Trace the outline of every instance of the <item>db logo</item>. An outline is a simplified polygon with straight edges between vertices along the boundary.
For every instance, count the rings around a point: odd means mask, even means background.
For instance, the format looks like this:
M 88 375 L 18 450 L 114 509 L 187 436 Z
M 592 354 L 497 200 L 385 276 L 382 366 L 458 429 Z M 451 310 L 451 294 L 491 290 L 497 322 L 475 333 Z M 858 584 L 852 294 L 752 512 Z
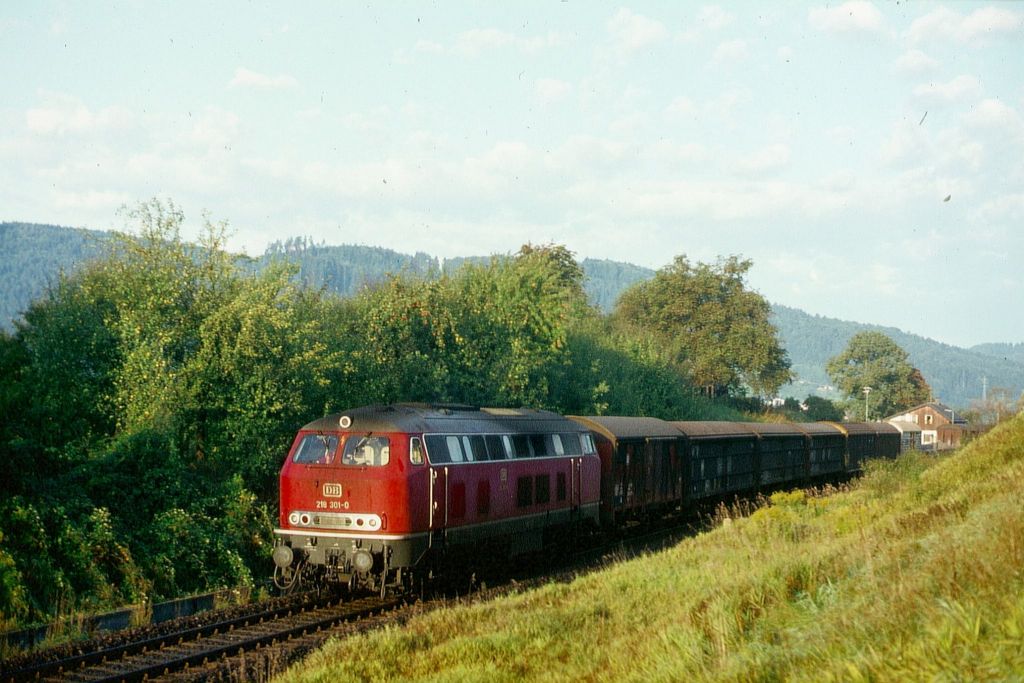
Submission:
M 332 497 L 336 498 L 342 496 L 342 485 L 335 483 L 325 483 L 323 486 L 323 497 Z

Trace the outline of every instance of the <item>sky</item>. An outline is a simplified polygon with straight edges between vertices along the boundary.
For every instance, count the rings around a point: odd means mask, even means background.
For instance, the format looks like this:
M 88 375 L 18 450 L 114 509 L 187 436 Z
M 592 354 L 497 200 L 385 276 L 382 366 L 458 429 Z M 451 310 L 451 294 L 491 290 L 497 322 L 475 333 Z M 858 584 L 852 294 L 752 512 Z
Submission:
M 205 217 L 231 226 L 230 248 L 258 256 L 274 241 L 302 235 L 330 245 L 361 244 L 444 257 L 513 253 L 524 243 L 565 245 L 579 257 L 625 261 L 657 270 L 681 255 L 703 263 L 736 254 L 753 261 L 747 283 L 770 301 L 824 316 L 890 326 L 961 347 L 986 342 L 1024 342 L 1024 2 L 594 3 L 577 0 L 503 3 L 421 2 L 6 2 L 0 10 L 0 219 L 100 229 L 128 229 L 124 209 L 154 197 L 175 202 L 187 215 L 185 238 L 197 237 Z

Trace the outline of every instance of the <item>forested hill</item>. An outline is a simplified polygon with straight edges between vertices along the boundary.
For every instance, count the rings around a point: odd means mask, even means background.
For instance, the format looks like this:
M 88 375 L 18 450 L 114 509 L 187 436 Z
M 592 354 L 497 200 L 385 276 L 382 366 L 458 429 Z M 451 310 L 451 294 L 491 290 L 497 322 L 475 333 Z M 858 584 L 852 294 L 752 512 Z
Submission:
M 986 345 L 970 350 L 948 345 L 894 328 L 850 322 L 810 314 L 780 305 L 773 305 L 773 322 L 779 330 L 783 346 L 788 350 L 793 367 L 799 378 L 798 383 L 783 388 L 782 393 L 801 398 L 812 392 L 828 397 L 830 392 L 817 390 L 831 383 L 824 369 L 828 359 L 842 352 L 853 335 L 864 330 L 878 331 L 888 336 L 909 354 L 909 362 L 920 370 L 932 388 L 936 398 L 952 406 L 963 408 L 982 396 L 984 377 L 989 389 L 997 387 L 1008 389 L 1014 398 L 1024 391 L 1024 363 L 1009 354 L 981 353 L 980 349 L 1018 349 L 1018 359 L 1021 345 L 999 344 Z
M 992 343 L 976 345 L 971 350 L 985 355 L 1007 360 L 1014 361 L 1018 363 L 1024 364 L 1024 342 L 1011 344 Z
M 982 385 L 1007 389 L 1014 398 L 1024 391 L 1024 344 L 984 344 L 967 351 L 895 329 L 816 316 L 775 304 L 773 319 L 800 379 L 781 393 L 801 399 L 811 393 L 835 398 L 825 388 L 830 383 L 824 368 L 828 359 L 842 351 L 853 334 L 867 329 L 884 332 L 909 353 L 911 363 L 922 371 L 938 398 L 957 408 L 966 407 L 982 394 Z M 55 283 L 61 270 L 69 271 L 100 251 L 109 233 L 42 225 L 0 222 L 0 328 L 12 330 L 12 321 L 50 284 Z M 274 259 L 296 260 L 300 267 L 299 279 L 308 286 L 351 296 L 365 285 L 380 281 L 389 273 L 406 273 L 427 276 L 456 269 L 467 261 L 487 261 L 486 256 L 441 260 L 423 253 L 408 255 L 382 248 L 350 245 L 336 246 L 318 245 L 305 238 L 294 238 L 274 244 L 246 267 L 261 268 Z M 655 271 L 626 263 L 603 260 L 586 259 L 581 262 L 586 278 L 586 288 L 592 302 L 602 310 L 610 311 L 619 294 L 635 282 L 651 278 Z
M 0 223 L 0 325 L 0 329 L 13 330 L 12 321 L 57 278 L 61 271 L 70 272 L 79 264 L 97 255 L 110 233 L 37 224 Z M 426 276 L 454 270 L 467 262 L 486 262 L 489 257 L 465 257 L 442 260 L 421 252 L 411 256 L 383 248 L 354 245 L 327 246 L 302 237 L 272 243 L 261 257 L 247 263 L 246 267 L 258 269 L 277 259 L 293 260 L 300 265 L 299 279 L 307 286 L 326 289 L 345 296 L 353 295 L 363 286 L 381 281 L 390 273 L 405 273 Z M 610 311 L 619 294 L 630 285 L 653 276 L 655 271 L 630 264 L 604 260 L 586 259 L 580 263 L 587 277 L 586 288 L 592 302 L 602 310 Z
M 38 224 L 6 222 L 0 224 L 0 328 L 9 331 L 13 328 L 12 321 L 35 299 L 42 295 L 48 286 L 57 282 L 60 272 L 73 270 L 77 265 L 98 255 L 110 233 Z

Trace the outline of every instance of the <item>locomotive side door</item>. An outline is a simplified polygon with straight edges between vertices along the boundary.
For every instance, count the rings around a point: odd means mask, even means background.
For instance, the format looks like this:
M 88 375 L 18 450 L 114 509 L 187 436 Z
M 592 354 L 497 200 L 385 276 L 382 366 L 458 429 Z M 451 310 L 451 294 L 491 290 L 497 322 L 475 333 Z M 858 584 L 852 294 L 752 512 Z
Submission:
M 432 466 L 430 468 L 430 497 L 429 522 L 431 545 L 437 542 L 444 543 L 444 532 L 447 527 L 449 506 L 448 499 L 448 478 L 449 468 L 445 465 Z
M 573 457 L 570 461 L 570 469 L 571 487 L 570 502 L 574 520 L 578 515 L 580 510 L 582 499 L 582 457 Z

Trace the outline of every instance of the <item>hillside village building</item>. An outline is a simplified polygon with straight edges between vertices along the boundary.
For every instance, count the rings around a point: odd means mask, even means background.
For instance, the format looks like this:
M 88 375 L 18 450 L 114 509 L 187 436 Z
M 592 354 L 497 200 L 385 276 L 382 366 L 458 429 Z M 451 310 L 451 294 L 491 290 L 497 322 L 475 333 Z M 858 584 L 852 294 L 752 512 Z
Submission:
M 974 430 L 969 426 L 966 420 L 958 416 L 953 409 L 939 402 L 929 402 L 917 406 L 899 414 L 888 417 L 884 420 L 897 427 L 904 435 L 904 441 L 914 440 L 922 450 L 943 450 L 956 448 L 974 434 Z M 920 429 L 920 440 L 917 441 L 915 426 Z

